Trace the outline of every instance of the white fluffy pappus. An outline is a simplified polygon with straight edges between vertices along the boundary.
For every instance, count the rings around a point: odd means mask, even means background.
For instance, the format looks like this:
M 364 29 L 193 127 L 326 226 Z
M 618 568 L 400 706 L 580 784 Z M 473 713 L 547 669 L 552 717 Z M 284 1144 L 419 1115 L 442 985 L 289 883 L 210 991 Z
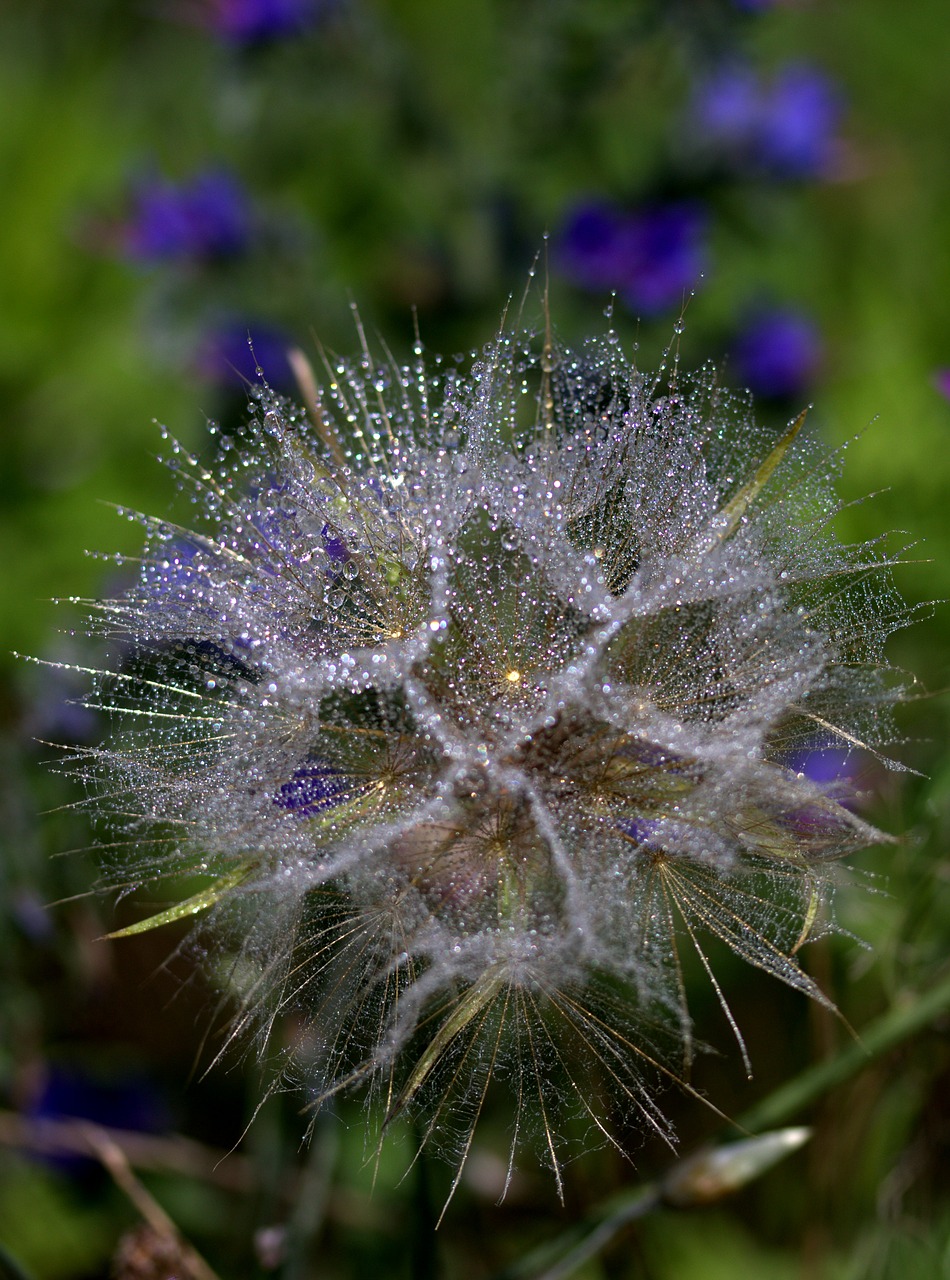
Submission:
M 802 441 L 800 418 L 779 437 L 756 425 L 747 399 L 723 392 L 711 371 L 643 376 L 611 333 L 574 351 L 504 328 L 465 373 L 452 361 L 375 359 L 329 360 L 301 410 L 261 387 L 248 428 L 207 466 L 171 441 L 169 462 L 195 502 L 192 529 L 151 518 L 137 585 L 96 607 L 94 627 L 120 643 L 114 671 L 98 673 L 93 700 L 115 724 L 109 743 L 76 758 L 96 806 L 114 814 L 104 880 L 124 890 L 179 877 L 193 896 L 125 933 L 201 913 L 205 947 L 236 1000 L 233 1037 L 256 1032 L 263 1051 L 277 1018 L 298 1029 L 276 1054 L 279 1078 L 305 1082 L 316 1104 L 363 1085 L 384 1125 L 411 1109 L 424 1135 L 462 1166 L 493 1079 L 512 1091 L 511 1157 L 533 1135 L 560 1184 L 562 1117 L 572 1111 L 610 1142 L 609 1111 L 671 1136 L 653 1095 L 664 1077 L 685 1079 L 693 1047 L 681 957 L 694 949 L 743 1049 L 741 1036 L 706 956 L 710 935 L 788 985 L 828 1003 L 794 957 L 817 925 L 836 859 L 885 837 L 794 765 L 797 750 L 817 744 L 879 750 L 902 682 L 883 657 L 885 637 L 909 616 L 889 585 L 890 558 L 878 545 L 842 547 L 829 528 L 838 507 L 827 481 L 839 458 Z

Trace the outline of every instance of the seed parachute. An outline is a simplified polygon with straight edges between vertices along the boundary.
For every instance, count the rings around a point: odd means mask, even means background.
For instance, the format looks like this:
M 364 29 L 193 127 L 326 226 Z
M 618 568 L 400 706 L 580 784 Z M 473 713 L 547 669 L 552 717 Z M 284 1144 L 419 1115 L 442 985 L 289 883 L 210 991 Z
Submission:
M 609 1116 L 671 1136 L 654 1095 L 666 1078 L 687 1079 L 693 1043 L 682 965 L 692 951 L 746 1052 L 709 958 L 711 938 L 798 991 L 828 1003 L 795 955 L 828 922 L 824 907 L 840 856 L 886 838 L 851 811 L 839 786 L 800 767 L 808 750 L 880 751 L 902 683 L 883 658 L 884 639 L 908 617 L 889 584 L 890 556 L 878 545 L 840 546 L 830 528 L 837 504 L 828 482 L 840 459 L 805 441 L 802 416 L 777 435 L 756 424 L 747 398 L 726 394 L 710 370 L 643 375 L 611 332 L 571 352 L 547 337 L 503 330 L 468 367 L 416 354 L 405 366 L 364 346 L 354 362 L 327 358 L 318 379 L 299 355 L 306 409 L 259 387 L 243 434 L 216 440 L 213 465 L 169 442 L 168 463 L 194 504 L 190 527 L 143 517 L 148 542 L 131 589 L 95 607 L 93 627 L 113 642 L 113 670 L 97 673 L 92 701 L 112 717 L 110 741 L 76 758 L 97 809 L 111 814 L 103 878 L 116 890 L 180 881 L 184 900 L 124 934 L 194 915 L 205 954 L 234 1003 L 232 1039 L 255 1038 L 282 1082 L 305 1082 L 315 1106 L 360 1087 L 382 1129 L 406 1112 L 461 1171 L 489 1090 L 511 1092 L 511 1158 L 533 1141 L 558 1180 L 570 1114 L 596 1137 L 615 1142 Z

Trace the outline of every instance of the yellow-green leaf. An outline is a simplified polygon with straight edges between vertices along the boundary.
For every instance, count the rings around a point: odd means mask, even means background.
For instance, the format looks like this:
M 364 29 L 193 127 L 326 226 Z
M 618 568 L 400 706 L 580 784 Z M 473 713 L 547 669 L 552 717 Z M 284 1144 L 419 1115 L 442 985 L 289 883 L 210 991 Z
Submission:
M 153 930 L 208 909 L 217 903 L 224 894 L 242 882 L 254 868 L 255 863 L 243 863 L 232 871 L 215 879 L 213 883 L 189 898 L 157 914 L 105 935 L 109 939 L 116 939 L 135 935 Z
M 505 980 L 502 972 L 498 971 L 475 982 L 460 998 L 454 1009 L 442 1023 L 423 1052 L 409 1079 L 392 1108 L 387 1120 L 392 1120 L 411 1099 L 421 1086 L 450 1042 L 483 1010 L 489 1005 L 504 985 Z
M 793 422 L 749 480 L 718 513 L 715 523 L 715 533 L 704 550 L 709 550 L 732 535 L 738 527 L 746 511 L 768 482 L 802 428 L 808 412 L 807 407 Z

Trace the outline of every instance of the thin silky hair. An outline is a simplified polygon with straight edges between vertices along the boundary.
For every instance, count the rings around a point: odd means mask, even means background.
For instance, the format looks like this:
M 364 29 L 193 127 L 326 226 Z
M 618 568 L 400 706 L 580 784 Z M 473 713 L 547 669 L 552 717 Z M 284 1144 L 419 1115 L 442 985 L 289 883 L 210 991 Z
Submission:
M 910 616 L 889 583 L 893 559 L 880 544 L 842 546 L 831 528 L 839 506 L 830 483 L 842 457 L 805 440 L 804 413 L 779 433 L 757 424 L 748 396 L 726 393 L 710 368 L 687 375 L 672 355 L 655 376 L 640 372 L 613 330 L 570 351 L 552 337 L 503 327 L 467 364 L 415 354 L 405 365 L 362 339 L 355 361 L 325 355 L 317 372 L 296 352 L 305 409 L 258 385 L 242 433 L 213 440 L 213 463 L 191 455 L 168 436 L 168 465 L 193 504 L 189 525 L 131 514 L 146 527 L 146 548 L 127 592 L 93 606 L 93 629 L 113 644 L 113 667 L 95 673 L 91 702 L 111 718 L 109 741 L 73 761 L 110 830 L 102 852 L 104 886 L 123 892 L 178 879 L 186 899 L 124 934 L 194 915 L 204 955 L 234 1011 L 229 1040 L 254 1043 L 273 1060 L 276 1082 L 303 1084 L 317 1108 L 345 1089 L 363 1089 L 381 1131 L 406 1112 L 461 1171 L 490 1088 L 511 1093 L 510 1154 L 533 1142 L 558 1182 L 568 1129 L 614 1143 L 610 1115 L 673 1140 L 655 1094 L 669 1078 L 687 1082 L 694 1041 L 682 963 L 692 950 L 746 1057 L 741 1033 L 710 964 L 710 938 L 810 998 L 831 1004 L 796 960 L 801 945 L 830 923 L 825 907 L 840 857 L 885 838 L 799 765 L 804 751 L 825 748 L 878 753 L 893 736 L 891 713 L 905 682 L 885 661 L 884 640 Z

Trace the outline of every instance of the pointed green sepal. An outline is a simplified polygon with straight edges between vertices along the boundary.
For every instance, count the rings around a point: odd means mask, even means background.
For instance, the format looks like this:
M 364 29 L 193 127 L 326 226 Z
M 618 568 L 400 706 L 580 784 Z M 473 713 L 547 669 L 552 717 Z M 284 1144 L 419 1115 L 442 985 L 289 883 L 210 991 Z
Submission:
M 391 1108 L 386 1120 L 387 1125 L 403 1110 L 420 1088 L 442 1054 L 454 1038 L 493 1001 L 505 984 L 504 972 L 496 972 L 478 980 L 464 992 L 451 1012 L 441 1024 L 422 1054 L 409 1079 Z
M 752 476 L 718 512 L 713 523 L 713 530 L 702 546 L 702 553 L 707 553 L 731 536 L 739 526 L 746 512 L 767 484 L 802 428 L 808 412 L 807 407 L 792 423 Z
M 105 939 L 117 939 L 144 933 L 199 913 L 212 907 L 230 890 L 246 879 L 256 864 L 252 863 L 243 863 L 230 872 L 217 878 L 213 883 L 189 898 L 157 914 L 105 935 Z

